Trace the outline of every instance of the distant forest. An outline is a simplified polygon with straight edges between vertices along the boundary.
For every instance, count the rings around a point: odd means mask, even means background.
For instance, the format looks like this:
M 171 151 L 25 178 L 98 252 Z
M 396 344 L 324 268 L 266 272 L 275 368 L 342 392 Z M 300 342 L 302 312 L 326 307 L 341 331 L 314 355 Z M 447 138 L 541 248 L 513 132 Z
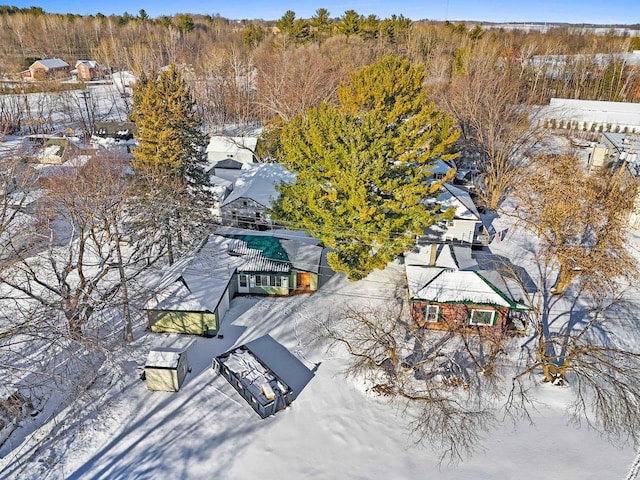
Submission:
M 50 14 L 37 7 L 23 8 L 0 6 L 0 76 L 6 81 L 15 80 L 35 59 L 61 58 L 73 66 L 78 59 L 95 60 L 111 71 L 130 70 L 138 75 L 155 71 L 171 62 L 181 65 L 206 122 L 211 125 L 269 121 L 276 117 L 285 121 L 322 101 L 335 102 L 336 88 L 351 72 L 388 54 L 397 54 L 425 67 L 428 87 L 434 100 L 440 104 L 468 82 L 503 82 L 516 85 L 523 102 L 542 104 L 555 97 L 638 102 L 640 98 L 640 67 L 623 55 L 640 49 L 640 37 L 617 36 L 613 30 L 606 34 L 596 34 L 587 29 L 567 25 L 550 29 L 546 32 L 494 28 L 485 29 L 475 24 L 423 21 L 412 21 L 400 15 L 383 18 L 362 15 L 352 10 L 336 14 L 320 7 L 311 18 L 298 18 L 294 11 L 287 11 L 276 21 L 250 20 L 233 21 L 219 16 L 182 14 L 151 19 L 143 9 L 136 14 L 82 16 L 73 14 Z M 489 79 L 484 68 L 491 65 Z

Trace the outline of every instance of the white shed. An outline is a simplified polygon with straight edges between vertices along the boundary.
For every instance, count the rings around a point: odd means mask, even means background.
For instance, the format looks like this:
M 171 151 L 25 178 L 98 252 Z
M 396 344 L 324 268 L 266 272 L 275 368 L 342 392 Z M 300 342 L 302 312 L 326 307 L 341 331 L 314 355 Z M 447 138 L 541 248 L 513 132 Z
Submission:
M 149 352 L 145 365 L 144 372 L 148 390 L 177 392 L 179 390 L 187 374 L 190 370 L 188 363 L 186 351 L 184 350 L 169 348 L 157 348 Z

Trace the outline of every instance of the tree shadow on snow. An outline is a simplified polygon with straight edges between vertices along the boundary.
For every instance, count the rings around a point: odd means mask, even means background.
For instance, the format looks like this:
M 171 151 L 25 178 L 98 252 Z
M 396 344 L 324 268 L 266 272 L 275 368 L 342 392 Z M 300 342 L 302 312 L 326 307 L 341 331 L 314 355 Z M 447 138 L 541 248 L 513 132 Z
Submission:
M 313 370 L 309 370 L 300 360 L 287 349 L 275 340 L 269 335 L 265 335 L 246 344 L 247 347 L 259 358 L 279 377 L 292 389 L 294 401 L 314 376 L 319 365 L 316 365 Z

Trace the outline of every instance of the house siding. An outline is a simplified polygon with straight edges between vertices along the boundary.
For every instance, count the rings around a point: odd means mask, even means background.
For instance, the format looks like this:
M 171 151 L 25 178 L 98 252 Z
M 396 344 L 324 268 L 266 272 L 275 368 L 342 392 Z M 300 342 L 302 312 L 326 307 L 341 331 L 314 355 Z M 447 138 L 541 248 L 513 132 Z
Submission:
M 152 332 L 176 333 L 180 333 L 200 335 L 215 335 L 219 327 L 217 313 L 205 312 L 164 311 L 156 310 L 148 310 L 148 324 Z
M 454 219 L 451 226 L 447 225 L 444 235 L 445 237 L 445 241 L 458 241 L 470 243 L 474 243 L 474 237 L 476 226 L 479 222 L 476 220 L 472 220 Z
M 222 224 L 235 227 L 256 229 L 261 226 L 265 226 L 269 224 L 270 220 L 266 213 L 265 206 L 249 198 L 242 197 L 220 207 L 220 211 L 222 219 Z
M 434 330 L 454 330 L 465 324 L 468 328 L 487 328 L 503 330 L 506 328 L 507 320 L 509 311 L 509 307 L 497 307 L 488 305 L 466 304 L 443 304 L 443 303 L 414 300 L 412 303 L 412 318 L 416 325 Z M 492 326 L 472 325 L 468 323 L 469 314 L 473 310 L 490 310 L 498 312 Z M 424 308 L 428 305 L 434 305 L 440 307 L 439 322 L 426 322 L 423 314 Z

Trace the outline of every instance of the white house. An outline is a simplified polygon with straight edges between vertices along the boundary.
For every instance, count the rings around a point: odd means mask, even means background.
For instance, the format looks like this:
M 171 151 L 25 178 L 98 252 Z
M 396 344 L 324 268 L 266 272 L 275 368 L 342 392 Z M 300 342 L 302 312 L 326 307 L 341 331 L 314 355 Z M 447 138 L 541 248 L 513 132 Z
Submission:
M 281 164 L 275 163 L 271 164 L 259 164 L 245 165 L 234 184 L 233 191 L 221 202 L 219 214 L 222 224 L 235 227 L 261 229 L 267 228 L 271 223 L 267 210 L 280 195 L 275 186 L 283 182 L 288 183 L 294 181 L 295 175 L 288 171 Z
M 215 163 L 223 160 L 230 159 L 243 163 L 253 163 L 255 160 L 255 152 L 258 140 L 257 137 L 241 137 L 219 136 L 212 136 L 206 148 L 207 157 L 210 167 L 213 167 Z
M 464 189 L 445 183 L 442 187 L 441 192 L 436 198 L 425 201 L 428 206 L 439 204 L 443 212 L 450 208 L 454 208 L 454 216 L 452 220 L 440 221 L 425 229 L 422 235 L 417 238 L 419 244 L 451 242 L 470 244 L 487 243 L 488 237 L 484 231 L 481 217 L 469 193 Z

